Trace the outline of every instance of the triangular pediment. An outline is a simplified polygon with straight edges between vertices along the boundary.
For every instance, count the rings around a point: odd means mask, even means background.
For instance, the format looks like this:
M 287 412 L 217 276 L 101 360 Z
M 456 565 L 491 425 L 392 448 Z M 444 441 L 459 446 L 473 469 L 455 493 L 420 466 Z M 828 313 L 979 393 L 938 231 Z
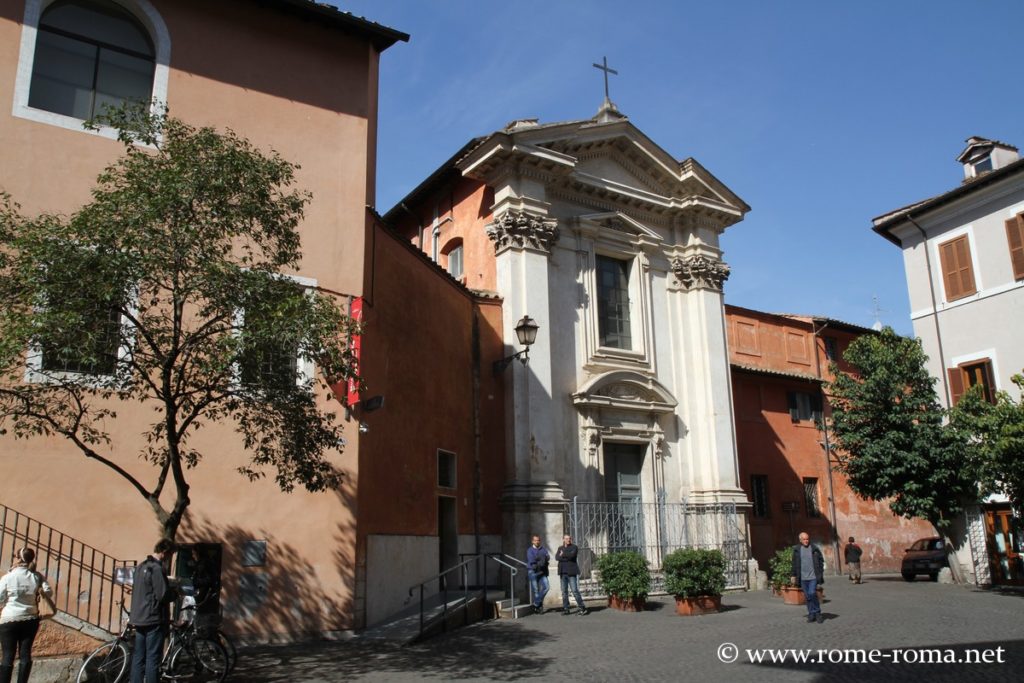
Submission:
M 577 175 L 583 175 L 629 187 L 634 187 L 663 196 L 671 196 L 672 187 L 674 183 L 672 179 L 666 175 L 658 175 L 612 151 L 608 153 L 589 155 L 582 158 L 576 164 Z
M 740 220 L 750 207 L 702 166 L 691 158 L 677 161 L 625 118 L 608 121 L 595 119 L 542 125 L 532 120 L 514 122 L 504 129 L 482 139 L 454 164 L 463 174 L 490 183 L 500 183 L 505 178 L 527 173 L 550 188 L 586 205 L 607 208 L 621 208 L 631 213 L 639 212 L 699 216 L 722 229 Z
M 627 215 L 617 211 L 578 215 L 577 220 L 581 226 L 592 226 L 604 231 L 616 232 L 631 236 L 641 237 L 658 242 L 663 240 L 658 233 Z

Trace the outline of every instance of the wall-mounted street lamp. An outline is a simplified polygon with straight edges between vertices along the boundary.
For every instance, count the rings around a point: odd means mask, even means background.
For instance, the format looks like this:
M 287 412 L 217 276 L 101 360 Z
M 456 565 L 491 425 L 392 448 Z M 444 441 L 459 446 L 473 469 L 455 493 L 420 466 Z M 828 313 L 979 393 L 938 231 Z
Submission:
M 528 359 L 529 347 L 535 342 L 537 333 L 539 326 L 534 320 L 525 314 L 518 322 L 514 329 L 519 342 L 524 348 L 518 352 L 502 359 L 494 362 L 493 369 L 496 375 L 501 374 L 508 366 L 512 361 L 518 358 L 526 366 Z

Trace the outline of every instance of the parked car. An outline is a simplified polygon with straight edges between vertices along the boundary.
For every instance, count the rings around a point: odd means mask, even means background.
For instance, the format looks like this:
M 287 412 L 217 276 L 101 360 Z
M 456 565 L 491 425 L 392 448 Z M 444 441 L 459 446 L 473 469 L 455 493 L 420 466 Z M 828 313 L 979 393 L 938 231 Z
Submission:
M 906 550 L 901 566 L 901 574 L 906 581 L 913 581 L 916 575 L 927 574 L 933 580 L 937 580 L 939 572 L 943 567 L 948 567 L 948 552 L 944 538 L 939 537 L 930 537 L 917 540 Z

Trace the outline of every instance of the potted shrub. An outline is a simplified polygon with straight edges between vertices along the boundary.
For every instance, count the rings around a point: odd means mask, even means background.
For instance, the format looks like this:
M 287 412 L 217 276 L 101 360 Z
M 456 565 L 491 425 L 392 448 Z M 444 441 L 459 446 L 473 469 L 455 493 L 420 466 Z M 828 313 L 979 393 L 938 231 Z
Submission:
M 769 562 L 770 583 L 772 594 L 782 597 L 784 588 L 789 585 L 792 566 L 792 552 L 791 548 L 784 548 L 778 550 Z
M 688 616 L 719 612 L 721 606 L 721 595 L 726 585 L 725 573 L 727 564 L 723 554 L 718 549 L 705 549 L 684 548 L 675 551 L 665 557 L 663 565 L 666 591 L 676 597 L 677 614 Z
M 651 578 L 646 559 L 636 551 L 619 551 L 600 556 L 597 561 L 598 579 L 601 586 L 608 596 L 609 606 L 625 611 L 643 611 L 650 590 Z

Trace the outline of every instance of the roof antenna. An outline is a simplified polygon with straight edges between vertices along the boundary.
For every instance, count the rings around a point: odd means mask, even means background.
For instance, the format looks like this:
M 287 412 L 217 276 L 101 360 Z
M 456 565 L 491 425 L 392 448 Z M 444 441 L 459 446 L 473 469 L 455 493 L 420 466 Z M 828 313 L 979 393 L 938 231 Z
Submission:
M 887 312 L 879 307 L 878 295 L 872 295 L 873 303 L 873 316 L 875 320 L 871 328 L 876 331 L 880 331 L 883 329 L 883 325 L 880 319 L 882 312 Z

